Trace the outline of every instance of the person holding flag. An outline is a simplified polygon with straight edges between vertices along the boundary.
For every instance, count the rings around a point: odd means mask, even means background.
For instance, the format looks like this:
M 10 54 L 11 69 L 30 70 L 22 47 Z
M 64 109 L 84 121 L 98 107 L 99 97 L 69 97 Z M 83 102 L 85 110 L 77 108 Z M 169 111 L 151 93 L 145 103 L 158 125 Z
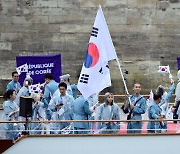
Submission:
M 160 101 L 159 106 L 161 109 L 161 115 L 165 116 L 163 117 L 165 118 L 168 112 L 168 108 L 169 110 L 168 105 L 169 101 L 173 93 L 175 88 L 174 81 L 175 80 L 170 79 L 171 86 L 170 87 L 168 93 L 167 93 L 162 85 L 159 85 L 156 91 L 160 96 L 161 94 L 162 99 L 161 97 L 161 103 Z M 164 131 L 167 131 L 167 122 L 162 122 Z
M 146 100 L 141 94 L 140 96 L 141 89 L 141 85 L 139 83 L 135 83 L 133 88 L 134 94 L 130 95 L 130 101 L 128 100 L 127 99 L 125 103 L 122 107 L 124 113 L 129 113 L 128 117 L 127 115 L 127 120 L 142 120 L 142 114 L 144 114 L 146 110 Z M 127 129 L 127 133 L 141 133 L 142 126 L 142 122 L 130 122 L 132 121 L 128 122 Z
M 19 79 L 19 75 L 17 71 L 13 71 L 15 72 L 12 72 L 12 81 L 10 81 L 7 85 L 6 91 L 11 90 L 9 89 L 14 90 L 15 90 L 16 94 L 18 93 L 21 88 L 21 86 L 19 82 L 18 83 Z
M 33 79 L 31 78 L 29 73 L 26 73 L 26 78 L 24 80 L 23 86 L 19 91 L 16 97 L 15 102 L 18 104 L 16 105 L 20 105 L 20 97 L 23 96 L 30 96 L 29 88 L 30 84 L 31 86 L 33 82 Z
M 167 66 L 159 66 L 159 68 L 158 72 L 160 73 L 164 73 L 169 74 L 169 77 L 171 85 L 169 89 L 169 92 L 168 93 L 166 92 L 164 87 L 161 85 L 159 85 L 156 91 L 156 92 L 162 96 L 161 103 L 160 101 L 159 105 L 161 109 L 161 113 L 165 118 L 169 116 L 167 115 L 172 113 L 171 112 L 168 107 L 168 103 L 174 91 L 175 87 L 173 77 L 171 73 L 170 74 L 170 69 L 169 65 Z M 167 122 L 162 122 L 164 130 L 162 131 L 167 131 Z

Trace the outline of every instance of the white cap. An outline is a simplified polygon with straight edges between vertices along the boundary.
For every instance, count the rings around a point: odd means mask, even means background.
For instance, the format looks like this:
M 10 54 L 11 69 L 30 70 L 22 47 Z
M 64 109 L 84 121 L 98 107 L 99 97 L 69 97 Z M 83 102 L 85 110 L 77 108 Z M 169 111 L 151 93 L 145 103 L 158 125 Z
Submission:
M 65 74 L 65 75 L 60 76 L 60 80 L 68 81 L 69 78 L 70 80 L 70 75 L 69 74 Z

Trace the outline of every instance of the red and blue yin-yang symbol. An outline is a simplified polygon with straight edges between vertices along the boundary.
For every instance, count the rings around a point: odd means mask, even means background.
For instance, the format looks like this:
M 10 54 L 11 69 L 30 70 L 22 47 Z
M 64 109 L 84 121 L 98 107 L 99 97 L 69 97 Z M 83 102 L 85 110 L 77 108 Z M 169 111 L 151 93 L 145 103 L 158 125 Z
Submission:
M 93 43 L 89 43 L 86 53 L 85 60 L 84 61 L 84 65 L 86 68 L 90 68 L 94 66 L 98 63 L 99 59 L 99 52 L 97 46 Z

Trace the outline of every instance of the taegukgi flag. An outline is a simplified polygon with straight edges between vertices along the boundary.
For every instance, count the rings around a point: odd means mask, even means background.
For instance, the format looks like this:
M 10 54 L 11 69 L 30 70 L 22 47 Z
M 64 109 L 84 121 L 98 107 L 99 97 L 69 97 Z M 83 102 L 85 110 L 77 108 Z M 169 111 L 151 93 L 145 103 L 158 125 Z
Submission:
M 24 64 L 16 68 L 16 72 L 17 71 L 19 75 L 23 72 L 28 72 L 28 65 L 26 64 Z
M 159 68 L 158 72 L 161 73 L 170 73 L 170 70 L 169 65 L 167 66 L 159 66 Z
M 30 85 L 29 88 L 29 92 L 32 93 L 41 93 L 44 87 L 45 83 L 40 84 L 39 82 L 38 84 Z
M 108 63 L 108 61 L 112 60 L 117 58 L 117 57 L 113 43 L 106 23 L 101 7 L 100 5 L 96 16 L 91 35 L 87 49 L 86 54 L 77 86 L 79 90 L 82 94 L 85 99 L 86 99 L 93 94 L 98 93 L 104 89 L 105 88 L 111 86 L 111 81 L 109 68 Z

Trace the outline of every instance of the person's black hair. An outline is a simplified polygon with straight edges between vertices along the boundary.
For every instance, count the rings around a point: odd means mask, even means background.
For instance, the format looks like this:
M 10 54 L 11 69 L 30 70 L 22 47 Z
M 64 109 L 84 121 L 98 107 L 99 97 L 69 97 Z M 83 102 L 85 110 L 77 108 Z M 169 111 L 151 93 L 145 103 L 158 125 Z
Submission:
M 162 96 L 164 93 L 164 87 L 160 85 L 157 89 L 157 93 Z
M 10 99 L 10 96 L 13 95 L 13 92 L 16 91 L 11 89 L 9 90 L 5 93 L 3 97 L 7 100 L 8 99 Z
M 158 100 L 160 98 L 161 100 L 162 96 L 162 95 L 158 93 L 154 93 L 153 95 L 155 96 L 153 96 L 154 100 Z
M 17 73 L 19 72 L 16 71 L 12 72 L 12 76 L 13 78 L 14 74 L 19 74 Z
M 50 73 L 46 73 L 44 76 L 45 79 L 49 79 L 52 80 L 53 79 L 53 75 Z
M 58 88 L 63 87 L 66 89 L 67 89 L 67 84 L 63 82 L 61 82 L 58 86 Z

